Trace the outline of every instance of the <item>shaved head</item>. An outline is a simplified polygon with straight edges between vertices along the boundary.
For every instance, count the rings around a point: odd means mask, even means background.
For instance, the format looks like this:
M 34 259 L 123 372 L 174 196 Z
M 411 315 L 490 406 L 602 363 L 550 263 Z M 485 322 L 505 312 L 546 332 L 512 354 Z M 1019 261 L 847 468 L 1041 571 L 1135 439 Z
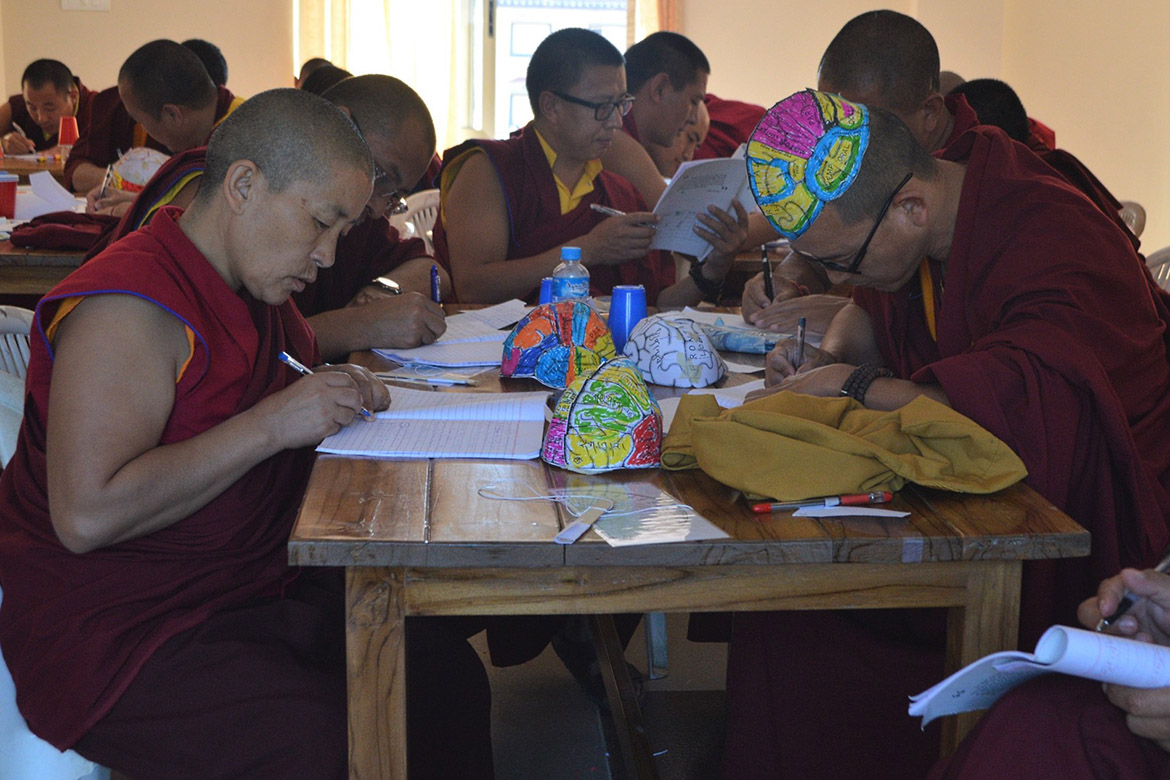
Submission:
M 906 15 L 888 10 L 863 13 L 847 23 L 830 43 L 821 60 L 818 75 L 818 88 L 847 96 L 861 94 L 870 95 L 869 102 L 900 114 L 912 112 L 932 93 L 939 91 L 939 58 L 937 46 L 931 34 L 921 23 Z
M 199 187 L 196 203 L 207 204 L 215 197 L 232 164 L 240 160 L 250 160 L 264 175 L 269 190 L 280 192 L 296 181 L 322 182 L 344 169 L 358 169 L 372 180 L 373 164 L 369 149 L 354 125 L 336 106 L 313 94 L 290 88 L 265 91 L 246 101 L 223 121 L 212 135 L 208 145 L 204 185 Z
M 923 181 L 933 179 L 936 174 L 936 160 L 922 148 L 903 122 L 893 112 L 870 106 L 869 111 L 869 141 L 857 177 L 841 197 L 831 202 L 847 225 L 864 220 L 873 220 L 903 177 L 910 172 Z
M 424 140 L 432 152 L 437 142 L 433 121 L 425 102 L 412 88 L 397 78 L 385 75 L 372 74 L 345 79 L 326 90 L 323 97 L 334 105 L 346 108 L 364 132 L 384 136 L 394 135 L 404 127 L 416 124 L 424 134 Z
M 33 62 L 27 66 L 22 76 L 21 85 L 27 85 L 35 89 L 40 89 L 47 85 L 52 85 L 55 90 L 62 94 L 66 94 L 75 86 L 73 74 L 66 65 L 58 61 L 50 59 L 41 59 Z
M 121 67 L 118 77 L 119 88 L 128 88 L 134 99 L 136 105 L 156 119 L 161 116 L 164 105 L 171 104 L 197 109 L 213 104 L 217 98 L 217 90 L 204 64 L 194 52 L 174 41 L 162 39 L 145 44 L 133 53 Z

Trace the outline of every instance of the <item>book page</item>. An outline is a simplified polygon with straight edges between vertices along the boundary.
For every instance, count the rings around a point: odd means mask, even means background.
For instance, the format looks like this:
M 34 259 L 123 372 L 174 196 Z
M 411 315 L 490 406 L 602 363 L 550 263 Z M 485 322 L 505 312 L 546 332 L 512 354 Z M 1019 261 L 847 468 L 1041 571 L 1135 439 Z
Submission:
M 437 342 L 429 345 L 410 349 L 374 349 L 373 352 L 389 359 L 403 364 L 417 362 L 446 367 L 499 366 L 502 359 L 503 343 L 508 334 L 498 330 L 495 337 L 490 340 L 444 343 Z
M 747 182 L 747 169 L 743 160 L 727 159 L 707 159 L 707 160 L 683 162 L 653 210 L 661 218 L 650 248 L 686 253 L 702 260 L 711 252 L 712 246 L 693 232 L 693 227 L 698 224 L 696 214 L 705 213 L 710 204 L 725 210 L 731 209 L 731 201 L 741 193 Z
M 1170 686 L 1170 648 L 1077 628 L 1053 626 L 1039 640 L 1036 653 L 1009 651 L 991 654 L 965 667 L 926 691 L 911 697 L 909 715 L 923 717 L 923 726 L 940 716 L 987 708 L 1007 691 L 1038 675 L 1050 672 L 1060 672 L 1103 682 L 1148 688 Z
M 445 344 L 470 341 L 491 341 L 498 340 L 500 336 L 500 329 L 513 325 L 529 312 L 532 307 L 516 298 L 508 301 L 485 308 L 463 312 L 446 317 L 447 329 L 436 343 Z
M 375 414 L 376 419 L 397 419 L 503 421 L 533 420 L 544 421 L 544 407 L 549 393 L 544 391 L 511 393 L 459 392 L 438 392 L 405 388 L 393 388 L 391 392 L 391 404 L 389 408 Z

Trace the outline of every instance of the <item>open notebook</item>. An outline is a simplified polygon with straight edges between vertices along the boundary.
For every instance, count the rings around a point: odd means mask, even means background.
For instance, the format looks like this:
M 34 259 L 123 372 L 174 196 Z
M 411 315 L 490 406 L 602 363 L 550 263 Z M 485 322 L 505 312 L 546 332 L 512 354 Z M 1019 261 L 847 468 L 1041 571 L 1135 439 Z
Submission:
M 322 441 L 317 452 L 358 456 L 422 458 L 466 457 L 517 459 L 531 459 L 539 456 L 543 438 L 547 392 L 501 393 L 438 392 L 395 387 L 392 391 L 391 408 L 377 413 L 371 423 L 358 419 Z

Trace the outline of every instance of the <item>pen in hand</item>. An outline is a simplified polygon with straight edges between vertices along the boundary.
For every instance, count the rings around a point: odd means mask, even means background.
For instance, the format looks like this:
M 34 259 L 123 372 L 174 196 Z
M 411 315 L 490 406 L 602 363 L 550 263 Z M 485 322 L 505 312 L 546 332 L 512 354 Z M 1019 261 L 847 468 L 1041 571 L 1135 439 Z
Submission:
M 1143 597 L 1131 593 L 1127 588 L 1117 608 L 1111 615 L 1103 617 L 1095 626 L 1096 632 L 1101 632 L 1115 623 Z M 1154 568 L 1155 572 L 1166 573 L 1170 568 L 1170 551 L 1168 551 Z
M 286 352 L 283 351 L 278 354 L 278 359 L 300 374 L 308 376 L 315 373 L 309 368 L 294 358 Z M 360 409 L 361 416 L 367 421 L 372 421 L 375 419 L 372 413 L 363 406 Z
M 805 346 L 806 324 L 806 318 L 802 316 L 798 319 L 797 337 L 796 368 L 799 368 L 805 362 Z
M 112 164 L 107 166 L 107 168 L 99 192 L 95 201 L 95 205 L 102 200 L 112 175 Z
M 597 203 L 590 204 L 590 208 L 595 211 L 602 214 L 615 217 L 626 216 L 626 212 Z
M 431 296 L 433 301 L 441 306 L 442 302 L 440 279 L 439 271 L 437 265 L 432 264 L 430 273 L 431 289 Z
M 764 281 L 764 291 L 769 303 L 773 302 L 775 297 L 771 266 L 766 246 L 761 246 L 761 258 Z

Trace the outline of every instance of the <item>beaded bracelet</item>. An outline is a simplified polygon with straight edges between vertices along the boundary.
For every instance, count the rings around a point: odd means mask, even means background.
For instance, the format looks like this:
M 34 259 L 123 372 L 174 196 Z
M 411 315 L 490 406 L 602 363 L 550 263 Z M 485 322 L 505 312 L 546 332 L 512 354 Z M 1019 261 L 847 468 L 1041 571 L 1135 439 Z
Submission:
M 863 405 L 865 396 L 870 386 L 875 379 L 892 377 L 893 373 L 890 369 L 875 364 L 867 363 L 855 368 L 846 380 L 841 389 L 841 395 L 853 398 Z
M 717 303 L 724 287 L 724 280 L 712 281 L 703 276 L 702 269 L 706 264 L 694 261 L 691 265 L 689 274 L 697 287 L 706 300 Z

